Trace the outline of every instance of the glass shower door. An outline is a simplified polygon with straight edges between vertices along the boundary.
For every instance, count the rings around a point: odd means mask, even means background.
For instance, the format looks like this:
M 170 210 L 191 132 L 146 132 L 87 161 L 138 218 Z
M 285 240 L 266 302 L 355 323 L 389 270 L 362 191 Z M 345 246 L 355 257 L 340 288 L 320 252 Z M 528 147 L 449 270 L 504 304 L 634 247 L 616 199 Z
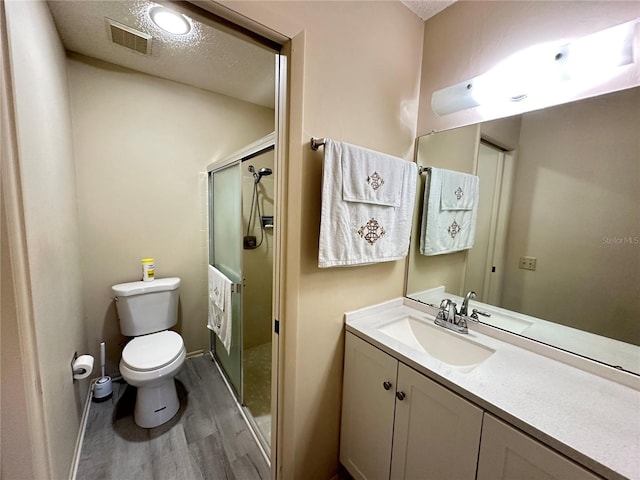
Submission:
M 242 212 L 241 165 L 239 162 L 209 173 L 209 198 L 210 202 L 209 223 L 210 227 L 209 258 L 210 264 L 222 272 L 237 286 L 242 286 Z M 242 399 L 242 312 L 241 289 L 235 288 L 231 296 L 232 302 L 232 318 L 231 343 L 228 351 L 215 333 L 211 333 L 213 340 L 212 344 L 215 356 L 225 372 L 237 395 Z

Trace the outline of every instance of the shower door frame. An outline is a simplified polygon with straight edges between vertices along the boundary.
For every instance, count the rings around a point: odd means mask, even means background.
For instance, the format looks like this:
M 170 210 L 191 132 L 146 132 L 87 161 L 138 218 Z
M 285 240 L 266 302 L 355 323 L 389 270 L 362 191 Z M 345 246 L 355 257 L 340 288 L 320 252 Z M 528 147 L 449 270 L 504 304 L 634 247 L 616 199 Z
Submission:
M 238 398 L 243 399 L 242 350 L 242 289 L 243 277 L 241 252 L 237 252 L 239 263 L 235 272 L 233 268 L 221 268 L 220 262 L 215 262 L 214 219 L 215 197 L 214 179 L 216 174 L 235 169 L 238 177 L 236 188 L 237 198 L 233 201 L 238 204 L 240 212 L 242 212 L 242 201 L 241 174 L 240 165 L 235 162 L 218 165 L 207 172 L 208 198 L 208 264 L 215 267 L 232 281 L 231 306 L 231 344 L 228 352 L 222 358 L 217 354 L 216 335 L 210 330 L 210 350 L 216 357 L 216 361 L 224 375 L 228 385 Z M 241 216 L 235 233 L 237 238 L 241 238 L 242 232 L 242 220 Z M 237 354 L 238 358 L 235 362 L 233 348 L 238 349 Z
M 211 164 L 207 168 L 208 202 L 209 206 L 208 213 L 209 234 L 208 257 L 208 263 L 212 264 L 214 257 L 212 237 L 213 219 L 213 198 L 212 175 L 227 169 L 241 166 L 243 162 L 267 152 L 276 149 L 276 133 L 272 132 L 231 155 L 225 159 Z M 232 327 L 239 329 L 238 340 L 240 344 L 239 388 L 235 387 L 229 375 L 224 368 L 220 368 L 227 383 L 236 394 L 238 403 L 245 414 L 246 420 L 250 423 L 255 437 L 264 452 L 270 463 L 273 463 L 272 453 L 274 442 L 274 434 L 277 427 L 276 420 L 277 416 L 272 407 L 271 412 L 272 433 L 269 445 L 262 441 L 263 434 L 259 429 L 253 418 L 252 414 L 245 404 L 243 352 L 243 334 L 244 326 L 242 305 L 244 292 L 244 276 L 242 273 L 239 291 L 239 319 L 232 318 Z M 216 334 L 210 330 L 210 348 L 216 362 L 220 364 L 216 352 Z M 278 369 L 277 356 L 274 355 L 272 347 L 271 363 L 272 371 Z M 240 176 L 238 185 L 240 194 L 238 199 L 242 212 L 242 176 Z M 278 250 L 276 246 L 273 257 L 274 273 L 276 270 L 277 254 Z M 274 207 L 274 216 L 277 226 L 277 201 Z M 277 177 L 277 154 L 273 161 Z M 274 376 L 272 372 L 271 385 L 273 405 L 273 380 Z M 275 282 L 271 294 L 273 300 L 276 287 Z M 273 306 L 270 323 L 274 322 L 274 311 Z M 242 216 L 238 220 L 242 225 Z

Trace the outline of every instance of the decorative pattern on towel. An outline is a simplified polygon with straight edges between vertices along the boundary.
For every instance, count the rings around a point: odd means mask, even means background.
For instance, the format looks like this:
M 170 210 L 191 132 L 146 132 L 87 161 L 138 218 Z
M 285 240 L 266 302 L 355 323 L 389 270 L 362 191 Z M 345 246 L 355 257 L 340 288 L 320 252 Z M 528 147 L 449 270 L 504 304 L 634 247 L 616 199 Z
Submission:
M 378 190 L 384 183 L 384 181 L 376 171 L 372 175 L 367 178 L 367 182 L 371 187 L 374 190 Z
M 383 237 L 385 234 L 385 230 L 378 222 L 375 218 L 371 218 L 369 221 L 358 230 L 358 234 L 371 245 L 374 245 L 376 241 Z
M 437 255 L 464 250 L 472 247 L 475 240 L 475 231 L 477 216 L 477 207 L 479 195 L 479 180 L 477 176 L 432 167 L 429 181 L 425 190 L 421 228 L 420 247 L 420 253 L 424 255 Z
M 356 146 L 327 139 L 324 148 L 321 221 L 320 230 L 318 263 L 319 267 L 350 266 L 397 260 L 404 258 L 408 253 L 417 179 L 417 164 L 402 159 Z
M 452 224 L 447 228 L 448 233 L 450 234 L 451 238 L 455 239 L 456 235 L 461 231 L 461 226 L 454 220 Z

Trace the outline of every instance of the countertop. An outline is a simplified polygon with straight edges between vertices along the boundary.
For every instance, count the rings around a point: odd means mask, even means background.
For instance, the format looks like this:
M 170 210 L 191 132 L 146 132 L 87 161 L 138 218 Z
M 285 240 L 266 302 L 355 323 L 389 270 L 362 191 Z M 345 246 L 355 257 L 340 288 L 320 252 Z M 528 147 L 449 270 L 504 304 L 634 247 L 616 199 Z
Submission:
M 346 329 L 484 409 L 607 479 L 627 479 L 640 480 L 640 377 L 611 369 L 611 378 L 590 373 L 591 361 L 482 324 L 470 323 L 468 338 L 494 349 L 494 354 L 470 371 L 450 366 L 424 353 L 407 346 L 378 331 L 377 327 L 402 316 L 411 315 L 432 321 L 437 310 L 409 298 L 399 298 L 381 304 L 345 314 Z M 620 379 L 622 374 L 624 382 L 611 380 Z

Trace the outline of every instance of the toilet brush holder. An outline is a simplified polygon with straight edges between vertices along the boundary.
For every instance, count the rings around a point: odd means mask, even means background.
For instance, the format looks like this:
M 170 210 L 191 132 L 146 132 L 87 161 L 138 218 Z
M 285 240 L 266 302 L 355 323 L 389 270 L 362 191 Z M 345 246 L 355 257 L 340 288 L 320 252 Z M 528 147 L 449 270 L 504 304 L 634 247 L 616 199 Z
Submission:
M 101 376 L 96 382 L 94 386 L 93 395 L 93 401 L 97 402 L 101 402 L 109 399 L 112 395 L 112 382 L 111 377 L 105 375 L 105 342 L 101 342 L 100 347 L 101 371 Z
M 111 398 L 112 394 L 112 382 L 111 377 L 107 376 L 103 376 L 97 380 L 94 386 L 93 399 L 94 402 L 100 402 L 105 401 Z

